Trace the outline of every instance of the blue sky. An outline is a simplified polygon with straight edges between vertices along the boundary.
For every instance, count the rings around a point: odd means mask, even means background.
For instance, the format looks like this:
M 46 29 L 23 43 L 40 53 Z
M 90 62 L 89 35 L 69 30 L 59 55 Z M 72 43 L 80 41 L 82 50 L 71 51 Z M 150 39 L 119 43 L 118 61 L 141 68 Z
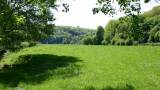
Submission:
M 57 25 L 74 26 L 78 26 L 86 28 L 90 28 L 94 29 L 98 26 L 100 25 L 105 26 L 110 19 L 115 19 L 119 17 L 124 16 L 124 14 L 122 13 L 117 13 L 114 17 L 110 17 L 107 15 L 105 15 L 101 13 L 94 15 L 93 16 L 92 9 L 94 7 L 95 7 L 96 0 L 68 0 L 67 2 L 70 6 L 70 11 L 67 13 L 61 12 L 61 9 L 60 11 L 55 13 L 56 20 L 55 23 Z M 142 4 L 142 10 L 141 10 L 142 12 L 147 11 L 151 9 L 153 9 L 151 8 L 160 4 L 155 2 L 156 1 L 152 1 L 147 4 Z

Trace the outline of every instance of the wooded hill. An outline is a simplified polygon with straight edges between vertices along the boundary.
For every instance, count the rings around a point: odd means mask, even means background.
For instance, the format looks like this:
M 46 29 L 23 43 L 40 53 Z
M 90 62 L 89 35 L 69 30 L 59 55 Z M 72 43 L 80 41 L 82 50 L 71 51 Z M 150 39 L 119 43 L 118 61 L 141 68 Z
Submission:
M 44 44 L 82 44 L 83 42 L 84 37 L 88 36 L 92 36 L 94 35 L 96 31 L 93 29 L 82 28 L 78 27 L 64 26 L 55 26 L 53 32 L 54 30 L 54 34 L 47 38 L 40 41 Z

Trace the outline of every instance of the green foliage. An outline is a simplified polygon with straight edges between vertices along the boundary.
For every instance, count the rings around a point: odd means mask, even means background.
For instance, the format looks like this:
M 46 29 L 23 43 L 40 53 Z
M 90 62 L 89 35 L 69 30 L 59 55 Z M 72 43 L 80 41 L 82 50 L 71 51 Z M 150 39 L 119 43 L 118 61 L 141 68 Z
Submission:
M 151 42 L 155 42 L 158 41 L 154 39 L 158 39 L 158 31 L 160 31 L 160 25 L 159 24 L 155 26 L 155 27 L 151 29 L 150 34 L 149 41 Z M 157 33 L 157 34 L 156 35 L 156 33 Z
M 90 35 L 87 35 L 85 38 L 84 36 L 83 43 L 83 44 L 88 45 L 102 45 L 103 40 L 105 41 L 104 38 L 104 28 L 102 26 L 98 26 L 97 29 L 96 34 L 95 32 L 95 36 L 94 34 Z M 103 43 L 104 45 L 105 43 L 106 42 Z
M 143 26 L 141 26 L 143 22 L 144 24 L 144 18 L 140 16 L 133 16 L 129 18 L 131 19 L 131 20 L 130 24 L 131 22 L 131 27 L 128 29 L 130 29 L 130 33 L 131 37 L 133 37 L 134 40 L 139 41 L 142 35 L 143 31 L 141 28 Z
M 102 42 L 102 45 L 108 45 L 110 43 L 104 39 Z
M 133 43 L 133 39 L 129 38 L 128 37 L 125 41 L 125 45 L 132 45 Z
M 117 25 L 117 24 L 116 20 L 110 20 L 106 26 L 105 29 L 105 40 L 109 42 L 110 42 L 110 40 L 114 37 Z
M 115 0 L 111 1 L 113 0 L 97 0 L 97 7 L 93 9 L 93 13 L 95 14 L 101 12 L 105 14 L 108 14 L 112 16 L 119 10 L 121 12 L 123 12 L 127 15 L 132 15 L 139 14 L 141 9 L 141 1 L 139 0 L 119 0 L 113 1 Z M 144 0 L 144 3 L 147 3 L 151 0 Z M 117 6 L 118 7 L 115 7 L 115 3 Z
M 39 41 L 44 44 L 83 44 L 83 39 L 89 36 L 92 37 L 94 34 L 95 36 L 95 30 L 93 29 L 82 28 L 78 27 L 62 26 L 55 26 L 54 29 L 53 34 L 48 37 Z
M 23 48 L 29 47 L 30 43 L 28 42 L 21 42 L 21 45 L 19 45 Z
M 102 26 L 98 26 L 95 38 L 96 38 L 97 42 L 97 44 L 100 44 L 98 45 L 102 44 L 102 42 L 104 38 L 104 28 Z
M 83 39 L 83 44 L 88 45 L 94 45 L 94 41 L 92 37 L 87 37 Z
M 160 42 L 160 28 L 159 31 L 156 32 L 154 36 L 154 38 L 156 42 Z
M 155 27 L 158 23 L 159 25 L 160 19 L 160 15 L 156 15 L 158 16 L 149 17 L 151 18 L 146 18 L 146 22 L 145 23 L 148 29 L 154 28 L 154 25 Z M 160 10 L 160 9 L 159 8 L 159 10 Z
M 40 40 L 40 39 L 45 37 L 49 34 L 52 32 L 48 30 L 50 29 L 48 28 L 52 28 L 53 25 L 48 24 L 49 21 L 54 21 L 53 14 L 52 14 L 50 9 L 55 9 L 56 7 L 56 3 L 55 5 L 56 0 L 16 0 L 0 0 L 0 35 L 1 41 L 0 48 L 2 49 L 11 50 L 18 49 L 20 46 L 21 42 L 30 41 L 28 42 L 32 41 L 32 42 Z
M 154 42 L 159 42 L 159 34 L 160 33 L 156 32 L 160 30 L 159 26 L 160 18 L 158 11 L 159 12 L 160 12 L 160 8 L 159 7 L 155 7 L 150 11 L 148 11 L 148 13 L 154 12 L 154 14 L 152 15 L 146 16 L 146 13 L 139 15 L 136 16 L 136 15 L 122 17 L 117 20 L 113 20 L 109 21 L 110 22 L 106 25 L 105 32 L 105 40 L 109 42 L 113 45 L 117 44 L 118 45 L 123 45 L 125 40 L 125 45 L 129 45 L 134 44 L 136 45 L 141 43 Z
M 114 45 L 125 45 L 125 40 L 118 35 L 114 35 L 116 36 L 111 40 L 111 44 Z

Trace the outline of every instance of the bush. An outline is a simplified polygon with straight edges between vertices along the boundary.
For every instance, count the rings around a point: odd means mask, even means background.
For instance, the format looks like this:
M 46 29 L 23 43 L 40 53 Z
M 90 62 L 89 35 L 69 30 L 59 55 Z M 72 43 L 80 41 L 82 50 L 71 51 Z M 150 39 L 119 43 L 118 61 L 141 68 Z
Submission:
M 110 43 L 108 41 L 104 40 L 102 41 L 102 45 L 108 45 Z
M 125 45 L 133 45 L 133 39 L 127 38 L 127 40 L 125 40 Z
M 125 45 L 125 39 L 120 38 L 120 36 L 118 34 L 116 35 L 115 36 L 111 41 L 111 44 L 114 45 Z
M 119 38 L 123 39 L 127 39 L 128 36 L 127 35 L 123 33 L 119 33 Z
M 160 42 L 160 31 L 159 31 L 155 33 L 154 38 L 155 42 Z
M 137 41 L 133 41 L 133 45 L 138 45 L 140 43 Z
M 22 48 L 29 47 L 30 43 L 28 42 L 21 42 L 21 45 L 20 45 Z
M 160 25 L 159 24 L 157 25 L 152 29 L 151 28 L 149 39 L 148 41 L 151 42 L 156 42 L 155 37 L 157 40 L 157 37 L 156 33 L 160 30 Z
M 0 50 L 0 60 L 3 58 L 6 52 L 6 50 Z
M 93 38 L 89 37 L 83 39 L 83 44 L 88 45 L 92 45 L 93 43 Z
M 111 41 L 111 45 L 115 45 L 116 41 L 116 39 L 114 37 Z
M 29 47 L 36 46 L 37 44 L 37 42 L 29 42 Z
M 123 39 L 118 39 L 115 44 L 116 45 L 125 45 L 125 40 Z
M 20 47 L 21 48 L 31 47 L 37 45 L 37 43 L 35 42 L 30 42 L 24 41 L 26 42 L 21 42 Z

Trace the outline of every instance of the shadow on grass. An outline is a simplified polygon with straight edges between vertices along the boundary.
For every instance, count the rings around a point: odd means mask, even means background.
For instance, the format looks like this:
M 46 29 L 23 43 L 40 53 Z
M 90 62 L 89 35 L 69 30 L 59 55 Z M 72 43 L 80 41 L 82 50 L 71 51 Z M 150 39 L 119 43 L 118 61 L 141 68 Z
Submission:
M 135 90 L 135 88 L 131 85 L 127 84 L 123 86 L 114 87 L 108 86 L 101 88 L 97 88 L 93 86 L 89 86 L 84 88 L 84 90 Z
M 17 86 L 20 82 L 28 84 L 37 84 L 42 82 L 48 79 L 52 76 L 52 78 L 66 78 L 74 76 L 79 75 L 80 71 L 80 65 L 78 65 L 75 63 L 81 61 L 77 59 L 77 58 L 69 56 L 59 56 L 47 54 L 33 54 L 35 55 L 29 54 L 31 55 L 25 55 L 19 56 L 19 58 L 16 64 L 4 67 L 3 69 L 0 69 L 0 83 L 1 83 L 10 87 L 17 87 Z

